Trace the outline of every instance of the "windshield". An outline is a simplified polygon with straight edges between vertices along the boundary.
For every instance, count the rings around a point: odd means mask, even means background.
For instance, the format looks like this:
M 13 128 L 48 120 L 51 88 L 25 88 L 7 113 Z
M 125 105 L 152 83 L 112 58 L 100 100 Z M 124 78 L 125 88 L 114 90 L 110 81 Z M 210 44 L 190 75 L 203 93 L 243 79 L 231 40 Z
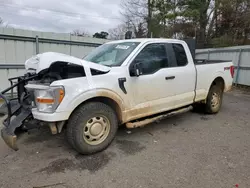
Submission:
M 84 57 L 84 60 L 92 62 L 103 65 L 110 66 L 120 66 L 123 62 L 130 54 L 139 44 L 139 42 L 123 42 L 121 43 L 110 43 L 102 45 L 91 52 L 91 53 Z

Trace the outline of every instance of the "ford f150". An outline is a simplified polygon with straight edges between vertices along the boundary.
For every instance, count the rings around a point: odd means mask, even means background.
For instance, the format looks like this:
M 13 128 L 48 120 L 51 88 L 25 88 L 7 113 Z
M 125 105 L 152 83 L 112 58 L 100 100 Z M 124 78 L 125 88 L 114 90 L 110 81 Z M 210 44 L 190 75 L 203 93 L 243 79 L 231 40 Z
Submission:
M 201 60 L 196 60 L 187 43 L 181 40 L 167 39 L 128 39 L 130 40 L 112 41 L 100 46 L 82 59 L 58 53 L 50 52 L 36 55 L 25 62 L 26 74 L 20 77 L 10 79 L 10 81 L 17 80 L 15 84 L 0 93 L 0 96 L 4 99 L 7 118 L 3 121 L 4 127 L 1 132 L 2 137 L 8 146 L 17 150 L 15 130 L 19 128 L 26 130 L 47 124 L 53 134 L 60 133 L 65 126 L 67 138 L 73 148 L 82 154 L 91 154 L 105 149 L 111 143 L 115 136 L 119 125 L 125 124 L 128 128 L 135 128 L 176 113 L 183 112 L 192 108 L 199 108 L 210 114 L 217 113 L 220 109 L 222 102 L 223 92 L 231 89 L 234 70 L 232 62 Z M 17 89 L 17 99 L 8 99 L 4 94 L 16 87 Z

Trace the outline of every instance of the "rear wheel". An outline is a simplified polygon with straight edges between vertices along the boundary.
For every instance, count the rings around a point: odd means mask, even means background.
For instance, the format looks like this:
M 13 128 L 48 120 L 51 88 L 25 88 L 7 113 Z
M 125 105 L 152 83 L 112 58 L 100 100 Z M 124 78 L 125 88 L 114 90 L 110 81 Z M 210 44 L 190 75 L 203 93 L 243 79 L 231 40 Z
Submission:
M 205 112 L 210 114 L 214 114 L 219 112 L 220 109 L 222 104 L 223 94 L 223 88 L 219 85 L 213 85 L 213 87 L 212 85 L 208 94 L 205 106 Z
M 89 154 L 101 151 L 105 149 L 111 143 L 114 138 L 117 131 L 118 126 L 118 122 L 116 114 L 112 108 L 107 105 L 103 103 L 97 102 L 91 102 L 81 106 L 74 112 L 69 120 L 67 130 L 67 138 L 69 142 L 79 153 L 84 154 Z

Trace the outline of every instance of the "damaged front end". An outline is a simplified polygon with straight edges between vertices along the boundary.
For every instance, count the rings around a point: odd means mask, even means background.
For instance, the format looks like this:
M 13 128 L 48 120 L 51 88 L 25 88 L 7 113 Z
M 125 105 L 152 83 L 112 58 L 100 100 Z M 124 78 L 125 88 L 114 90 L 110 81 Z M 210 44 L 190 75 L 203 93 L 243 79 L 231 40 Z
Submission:
M 26 75 L 9 79 L 11 86 L 0 93 L 0 98 L 5 102 L 0 108 L 0 114 L 3 114 L 7 116 L 3 123 L 4 127 L 1 131 L 2 138 L 8 146 L 15 150 L 19 150 L 16 143 L 17 139 L 15 132 L 17 128 L 20 128 L 26 130 L 37 128 L 47 123 L 53 135 L 59 133 L 60 133 L 65 122 L 65 119 L 61 119 L 59 118 L 48 122 L 44 119 L 34 118 L 31 110 L 35 110 L 42 114 L 53 114 L 61 102 L 64 96 L 65 89 L 63 85 L 57 86 L 51 84 L 59 80 L 64 80 L 82 77 L 89 77 L 85 74 L 98 75 L 109 73 L 110 68 L 105 66 L 89 62 L 70 56 L 62 54 L 50 52 L 39 54 L 29 59 L 25 63 Z M 13 92 L 17 93 L 17 97 L 13 97 Z M 11 92 L 11 97 L 6 97 L 10 94 Z M 88 71 L 84 70 L 88 69 Z
M 15 130 L 23 125 L 24 121 L 30 118 L 32 118 L 31 107 L 32 97 L 30 93 L 26 90 L 24 86 L 26 85 L 28 81 L 36 79 L 37 75 L 28 73 L 23 76 L 13 78 L 9 79 L 11 86 L 0 93 L 0 98 L 2 98 L 4 102 L 0 109 L 0 113 L 8 116 L 3 120 L 3 123 L 4 127 L 1 131 L 1 135 L 6 144 L 11 148 L 15 150 L 18 150 L 17 143 L 16 145 L 17 138 L 15 134 Z M 17 91 L 17 97 L 13 97 L 13 91 L 16 87 Z M 6 94 L 11 91 L 12 94 L 11 97 L 7 97 Z
M 64 121 L 52 122 L 48 123 L 33 118 L 32 109 L 35 108 L 44 112 L 45 113 L 53 113 L 56 109 L 62 100 L 64 96 L 64 90 L 63 86 L 57 87 L 50 87 L 50 85 L 53 81 L 63 79 L 62 77 L 63 75 L 65 79 L 70 73 L 70 77 L 76 76 L 67 70 L 67 76 L 58 73 L 52 71 L 49 69 L 38 74 L 34 73 L 29 73 L 19 77 L 9 79 L 11 86 L 0 93 L 0 97 L 4 102 L 2 106 L 0 106 L 0 114 L 7 116 L 3 121 L 4 128 L 1 131 L 1 135 L 6 144 L 11 148 L 18 151 L 17 142 L 17 137 L 15 133 L 18 128 L 25 131 L 32 129 L 41 127 L 43 125 L 48 124 L 52 134 L 60 133 L 64 124 Z M 62 66 L 64 64 L 58 63 L 56 66 Z M 13 93 L 17 93 L 16 97 L 13 97 Z M 56 67 L 54 67 L 54 69 L 59 69 Z

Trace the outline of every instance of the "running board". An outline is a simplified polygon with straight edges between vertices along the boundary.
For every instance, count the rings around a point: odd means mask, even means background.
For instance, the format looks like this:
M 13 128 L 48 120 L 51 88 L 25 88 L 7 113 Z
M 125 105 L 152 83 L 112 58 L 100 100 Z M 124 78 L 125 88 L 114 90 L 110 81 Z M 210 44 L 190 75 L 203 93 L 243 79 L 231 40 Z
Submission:
M 174 111 L 169 112 L 165 114 L 163 114 L 142 120 L 141 121 L 131 122 L 126 123 L 126 127 L 129 128 L 133 128 L 142 127 L 148 124 L 152 123 L 156 121 L 159 121 L 168 117 L 169 117 L 179 114 L 187 112 L 193 109 L 193 107 L 191 106 L 187 106 L 189 107 L 179 109 Z

